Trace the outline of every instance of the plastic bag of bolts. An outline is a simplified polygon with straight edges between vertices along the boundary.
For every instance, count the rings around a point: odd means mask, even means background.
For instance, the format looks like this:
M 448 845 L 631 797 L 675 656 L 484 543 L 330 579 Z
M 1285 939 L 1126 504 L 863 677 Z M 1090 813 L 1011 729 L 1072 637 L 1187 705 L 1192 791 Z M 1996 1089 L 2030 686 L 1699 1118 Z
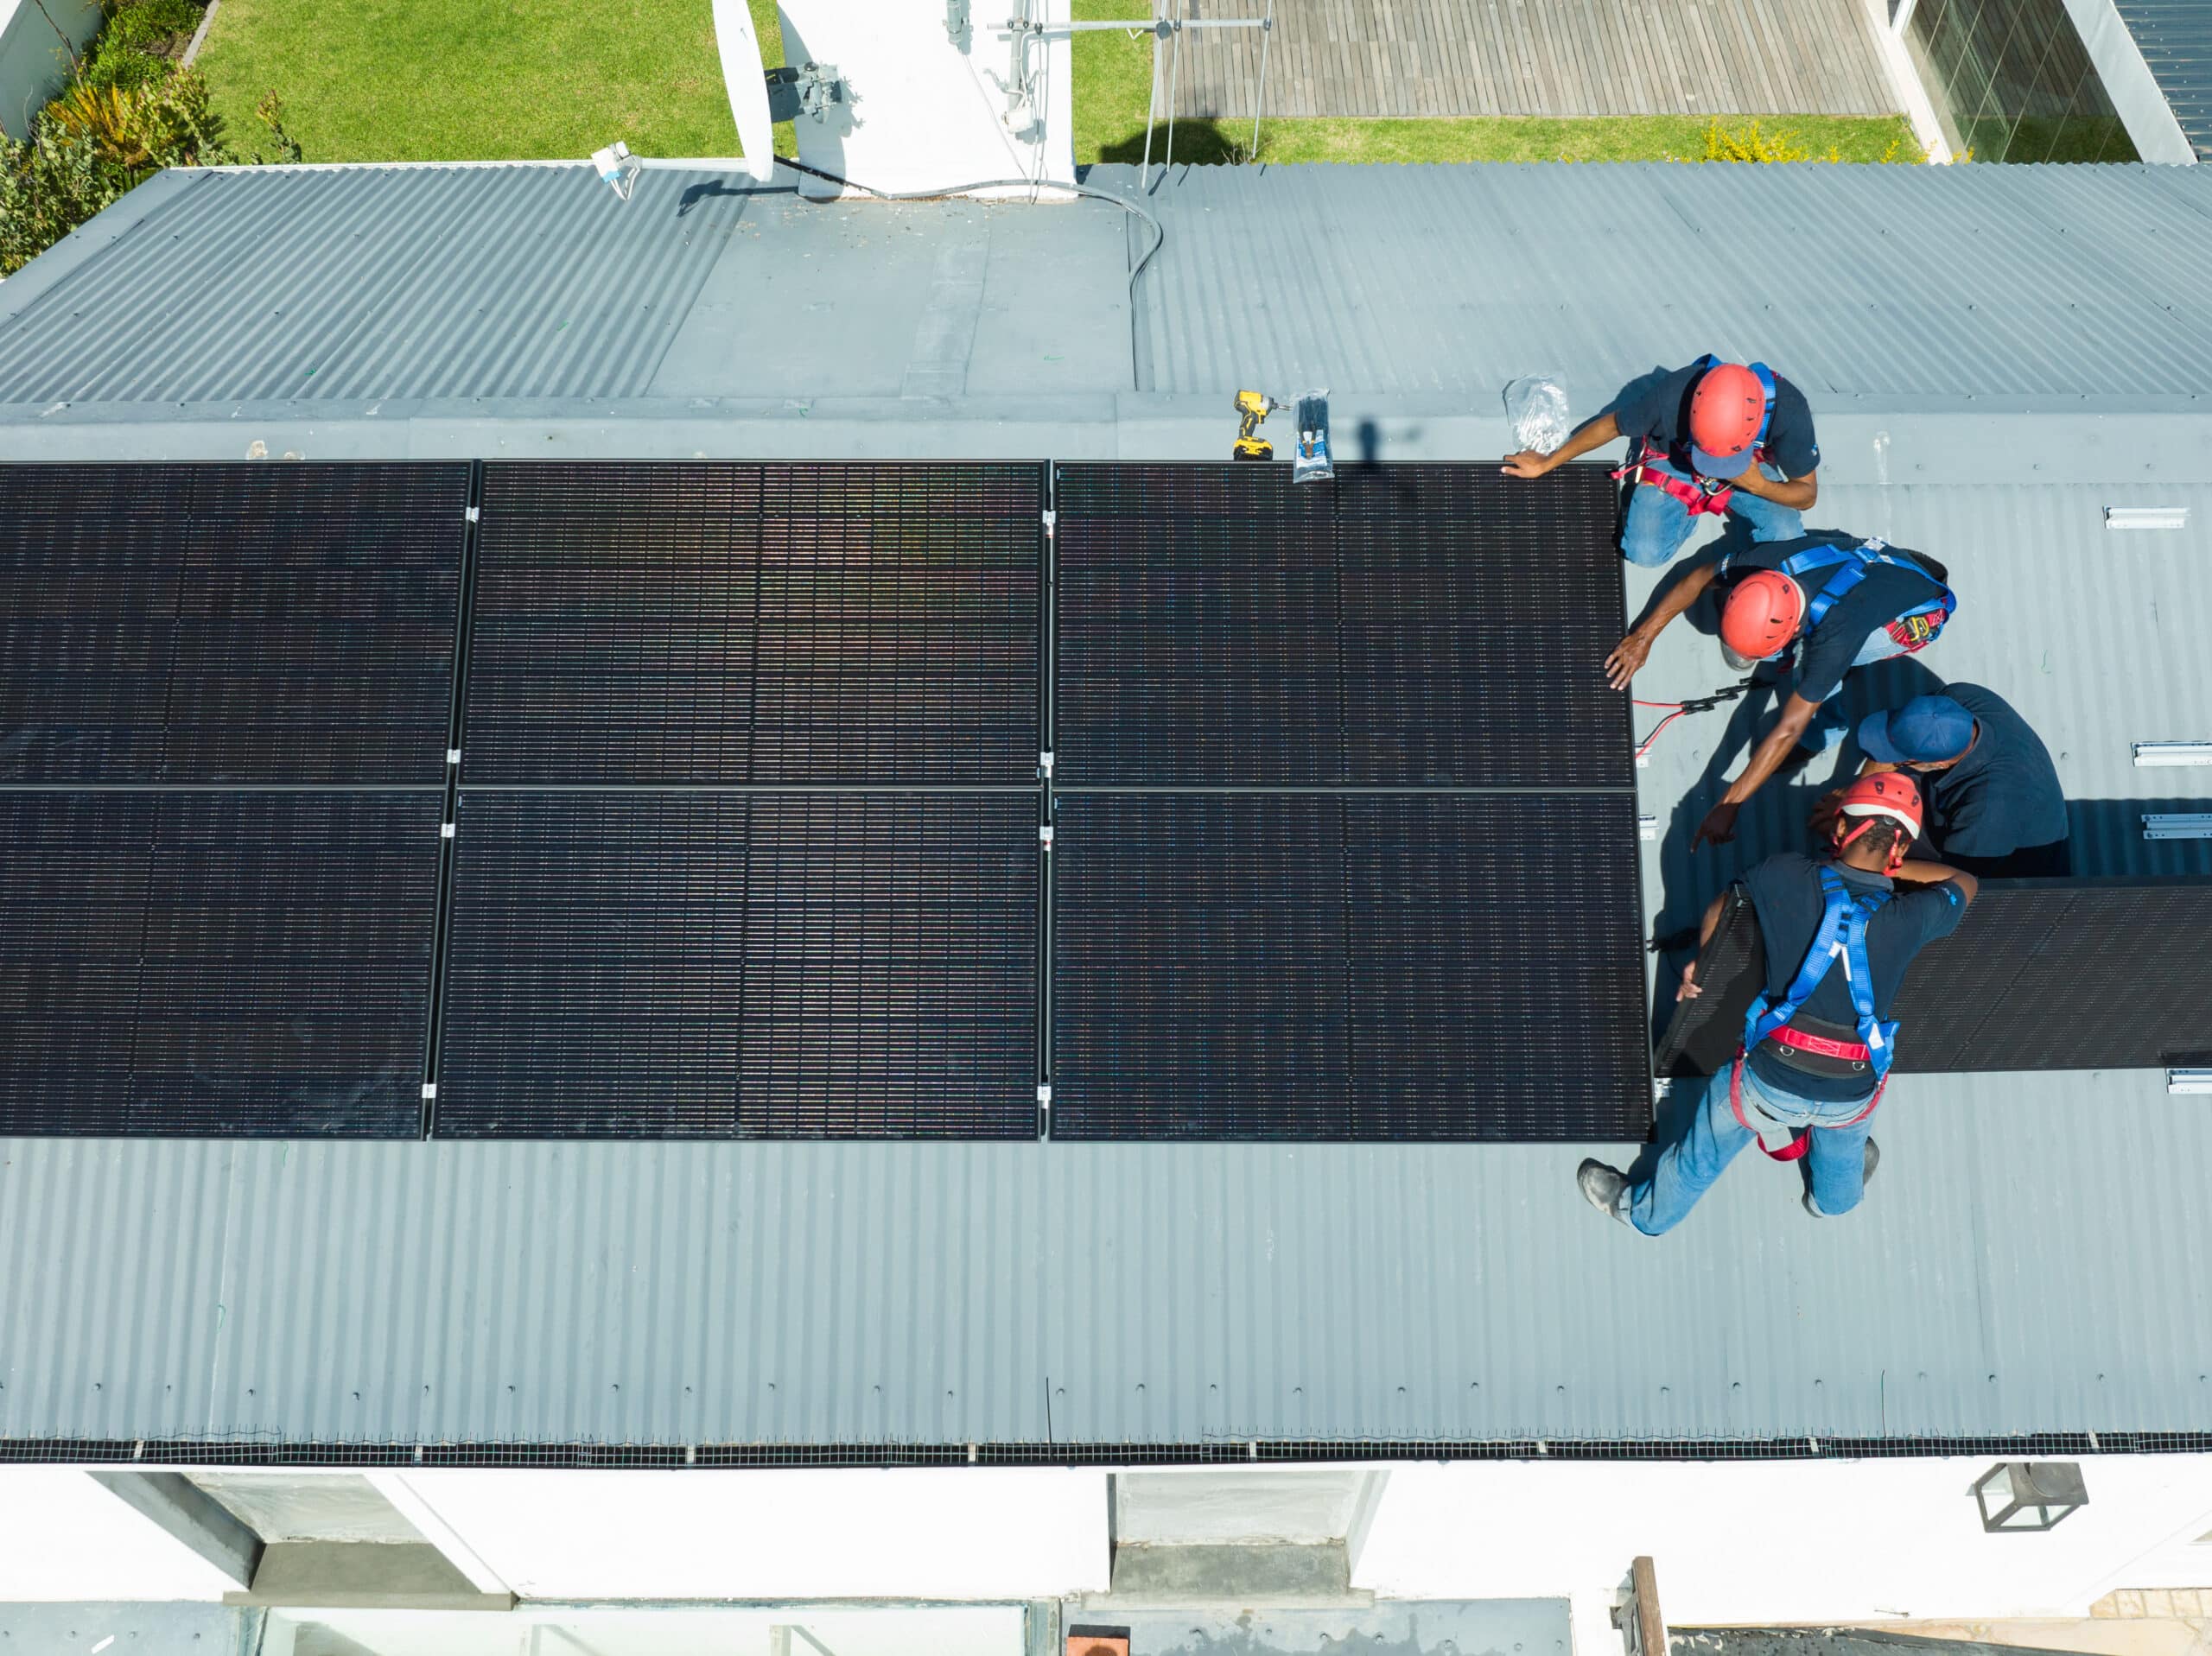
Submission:
M 1514 379 L 1504 390 L 1503 401 L 1516 448 L 1549 455 L 1564 443 L 1572 428 L 1567 396 L 1563 386 L 1555 378 L 1532 376 Z
M 1293 485 L 1329 480 L 1334 476 L 1330 451 L 1326 388 L 1302 392 L 1295 400 L 1297 444 L 1294 453 Z

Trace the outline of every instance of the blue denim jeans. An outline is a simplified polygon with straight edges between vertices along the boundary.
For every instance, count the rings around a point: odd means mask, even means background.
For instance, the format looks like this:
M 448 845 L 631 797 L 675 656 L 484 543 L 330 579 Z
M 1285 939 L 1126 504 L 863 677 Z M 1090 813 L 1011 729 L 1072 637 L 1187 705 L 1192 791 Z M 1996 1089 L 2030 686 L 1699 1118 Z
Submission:
M 1622 1202 L 1630 1222 L 1644 1234 L 1658 1236 L 1679 1224 L 1739 1152 L 1754 1142 L 1755 1135 L 1738 1122 L 1730 1104 L 1730 1070 L 1725 1067 L 1709 1083 L 1683 1138 L 1661 1152 L 1649 1177 L 1625 1189 Z M 1809 1172 L 1813 1200 L 1822 1216 L 1838 1216 L 1858 1206 L 1862 1197 L 1864 1145 L 1871 1129 L 1872 1117 L 1843 1126 L 1820 1124 L 1845 1122 L 1866 1110 L 1865 1100 L 1839 1104 L 1806 1100 L 1760 1082 L 1746 1065 L 1741 1079 L 1747 1108 L 1755 1099 L 1766 1114 L 1783 1123 L 1814 1128 L 1804 1164 Z
M 1821 704 L 1797 745 L 1818 755 L 1840 742 L 1849 724 L 1842 707 L 1842 688 L 1840 683 L 1837 690 Z M 1851 665 L 1853 669 L 1903 655 L 1906 650 L 1884 626 L 1870 632 Z M 1801 641 L 1799 664 L 1792 669 L 1789 686 L 1794 694 L 1802 682 L 1802 644 Z
M 1623 530 L 1622 550 L 1628 562 L 1647 568 L 1662 566 L 1674 557 L 1691 535 L 1696 520 L 1682 503 L 1658 486 L 1639 483 L 1633 487 Z M 1803 534 L 1802 514 L 1740 489 L 1732 495 L 1727 511 L 1745 523 L 1755 542 L 1793 538 Z M 1685 474 L 1664 461 L 1650 462 L 1655 470 L 1680 478 Z

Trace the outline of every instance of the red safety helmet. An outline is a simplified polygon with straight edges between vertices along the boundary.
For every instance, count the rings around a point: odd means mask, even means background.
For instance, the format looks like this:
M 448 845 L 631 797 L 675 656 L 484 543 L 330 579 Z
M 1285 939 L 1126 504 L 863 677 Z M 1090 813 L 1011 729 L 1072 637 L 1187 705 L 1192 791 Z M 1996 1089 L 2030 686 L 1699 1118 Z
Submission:
M 1762 660 L 1777 653 L 1796 636 L 1805 611 L 1805 597 L 1794 579 L 1777 570 L 1759 570 L 1745 577 L 1731 590 L 1724 607 L 1719 628 L 1721 642 L 1736 656 L 1749 660 Z
M 1893 848 L 1889 865 L 1893 869 L 1905 860 L 1912 842 L 1921 835 L 1923 818 L 1922 795 L 1913 778 L 1901 771 L 1886 771 L 1856 778 L 1846 787 L 1837 804 L 1834 834 L 1835 848 L 1840 852 L 1868 830 L 1877 818 L 1886 818 L 1901 825 L 1907 831 Z
M 1749 367 L 1734 364 L 1716 364 L 1701 376 L 1691 398 L 1688 420 L 1691 440 L 1695 447 L 1716 457 L 1733 456 L 1750 447 L 1757 441 L 1766 416 L 1765 388 Z

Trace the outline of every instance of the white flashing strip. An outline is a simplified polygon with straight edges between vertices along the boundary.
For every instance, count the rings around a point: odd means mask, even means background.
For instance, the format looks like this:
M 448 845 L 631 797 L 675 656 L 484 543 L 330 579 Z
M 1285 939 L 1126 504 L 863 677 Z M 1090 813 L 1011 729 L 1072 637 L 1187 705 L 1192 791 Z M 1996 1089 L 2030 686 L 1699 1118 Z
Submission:
M 2188 506 L 2133 507 L 2107 506 L 2106 524 L 2110 530 L 2174 530 L 2187 528 Z
M 2143 837 L 2147 841 L 2212 839 L 2212 813 L 2190 814 L 2145 814 L 2142 816 Z
M 2212 1068 L 2177 1068 L 2167 1069 L 2167 1092 L 2171 1094 L 2212 1094 Z
M 2212 766 L 2212 742 L 2139 741 L 2133 744 L 2133 763 L 2139 768 L 2156 766 Z

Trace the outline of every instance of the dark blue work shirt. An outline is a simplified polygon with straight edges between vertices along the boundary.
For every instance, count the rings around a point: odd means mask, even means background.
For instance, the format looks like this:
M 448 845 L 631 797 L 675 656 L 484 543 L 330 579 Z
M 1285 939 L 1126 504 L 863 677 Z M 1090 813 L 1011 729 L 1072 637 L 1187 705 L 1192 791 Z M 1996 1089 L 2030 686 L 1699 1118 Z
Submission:
M 1643 441 L 1665 451 L 1669 463 L 1686 476 L 1693 474 L 1689 428 L 1689 403 L 1700 371 L 1694 366 L 1674 371 L 1631 398 L 1624 397 L 1614 410 L 1618 426 L 1631 444 L 1630 460 L 1634 459 Z M 1815 472 L 1821 460 L 1807 398 L 1790 381 L 1777 373 L 1775 400 L 1765 441 L 1757 454 L 1760 462 L 1777 467 L 1787 479 L 1797 479 Z
M 1783 853 L 1749 870 L 1740 883 L 1752 902 L 1766 956 L 1764 993 L 1777 1001 L 1787 994 L 1816 936 L 1826 908 L 1818 870 L 1822 865 L 1797 853 Z M 1868 923 L 1866 946 L 1877 1017 L 1885 1022 L 1892 1016 L 1891 1003 L 1910 961 L 1923 946 L 1955 930 L 1964 910 L 1967 895 L 1955 881 L 1902 891 L 1880 908 Z M 1876 1084 L 1871 1070 L 1858 1076 L 1819 1076 L 1783 1062 L 1773 1042 L 1763 1042 L 1745 1060 L 1760 1079 L 1787 1093 L 1821 1101 L 1842 1102 L 1871 1097 Z M 1849 1030 L 1857 1018 L 1841 961 L 1837 959 L 1803 1004 L 1800 1013 Z M 1834 863 L 1847 888 L 1857 891 L 1895 890 L 1887 877 Z
M 1817 704 L 1834 695 L 1871 634 L 1900 617 L 1938 603 L 1944 587 L 1938 581 L 1915 568 L 1876 563 L 1870 566 L 1865 579 L 1827 611 L 1820 625 L 1800 638 L 1801 669 L 1796 693 Z M 1792 555 L 1818 547 L 1859 544 L 1861 537 L 1828 530 L 1784 541 L 1752 543 L 1731 549 L 1716 566 L 1716 579 L 1726 585 L 1751 571 L 1779 569 Z M 1809 603 L 1845 566 L 1838 565 L 1796 577 Z M 1910 562 L 1917 555 L 1901 548 L 1885 545 L 1884 551 Z
M 1947 770 L 1917 776 L 1929 806 L 1929 836 L 1944 856 L 2000 859 L 2018 849 L 2046 846 L 2069 837 L 2065 799 L 2051 758 L 2043 741 L 2012 707 L 1993 691 L 1974 684 L 1947 684 L 1941 692 L 1965 707 L 1977 720 L 1977 737 L 1966 756 Z

